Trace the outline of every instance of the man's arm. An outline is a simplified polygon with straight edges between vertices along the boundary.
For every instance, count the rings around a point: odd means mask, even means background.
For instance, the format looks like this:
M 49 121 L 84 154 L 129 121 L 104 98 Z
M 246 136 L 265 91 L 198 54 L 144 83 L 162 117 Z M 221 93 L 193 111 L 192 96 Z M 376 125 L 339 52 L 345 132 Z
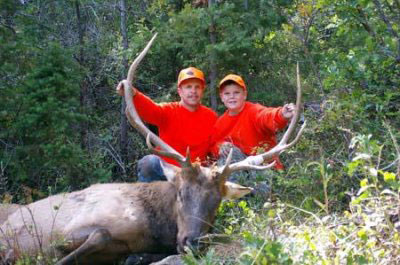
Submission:
M 165 122 L 165 118 L 163 115 L 163 108 L 139 91 L 136 88 L 132 87 L 133 101 L 139 115 L 145 122 L 155 125 L 159 126 L 163 122 Z M 124 96 L 124 84 L 122 80 L 118 85 L 116 89 L 117 93 L 121 96 Z

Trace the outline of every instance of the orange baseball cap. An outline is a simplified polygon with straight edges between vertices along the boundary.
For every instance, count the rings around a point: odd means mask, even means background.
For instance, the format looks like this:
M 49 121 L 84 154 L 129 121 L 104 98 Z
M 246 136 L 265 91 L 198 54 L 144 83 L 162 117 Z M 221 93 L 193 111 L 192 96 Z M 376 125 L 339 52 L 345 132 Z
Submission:
M 244 81 L 241 76 L 233 74 L 229 74 L 226 76 L 220 81 L 219 86 L 219 90 L 220 92 L 221 88 L 224 84 L 225 83 L 229 81 L 233 81 L 234 82 L 244 89 L 246 92 L 247 90 L 247 89 Z
M 180 86 L 183 81 L 189 79 L 193 78 L 198 79 L 202 82 L 203 86 L 204 89 L 206 81 L 205 80 L 204 75 L 202 71 L 194 67 L 190 67 L 182 70 L 180 72 L 178 76 L 178 87 Z

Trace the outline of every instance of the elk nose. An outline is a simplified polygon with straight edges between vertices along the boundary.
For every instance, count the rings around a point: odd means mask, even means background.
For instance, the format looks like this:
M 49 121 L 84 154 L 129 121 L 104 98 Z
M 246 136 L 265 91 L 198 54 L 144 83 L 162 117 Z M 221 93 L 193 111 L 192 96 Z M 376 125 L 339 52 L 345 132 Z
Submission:
M 199 246 L 199 239 L 194 237 L 190 237 L 186 236 L 183 241 L 184 246 L 186 246 L 192 249 L 193 250 L 197 249 Z

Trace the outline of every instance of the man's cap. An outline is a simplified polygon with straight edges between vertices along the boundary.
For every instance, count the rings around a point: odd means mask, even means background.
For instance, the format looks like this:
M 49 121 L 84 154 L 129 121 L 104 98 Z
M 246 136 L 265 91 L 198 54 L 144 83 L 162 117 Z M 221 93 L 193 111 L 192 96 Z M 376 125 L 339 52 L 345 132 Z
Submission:
M 241 76 L 233 74 L 229 74 L 226 76 L 220 81 L 219 86 L 219 91 L 221 91 L 221 89 L 225 83 L 229 82 L 227 81 L 232 81 L 237 84 L 245 90 L 243 91 L 247 91 L 247 89 L 244 81 Z
M 203 86 L 204 89 L 206 81 L 205 80 L 204 75 L 202 71 L 194 67 L 191 67 L 181 70 L 178 76 L 178 88 L 184 80 L 191 79 L 193 78 L 198 79 L 202 82 Z

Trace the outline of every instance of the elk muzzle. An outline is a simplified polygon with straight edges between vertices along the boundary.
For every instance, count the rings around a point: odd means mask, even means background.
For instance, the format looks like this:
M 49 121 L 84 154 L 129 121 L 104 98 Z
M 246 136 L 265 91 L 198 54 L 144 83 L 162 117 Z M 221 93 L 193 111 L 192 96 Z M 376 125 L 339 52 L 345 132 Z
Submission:
M 194 251 L 196 251 L 200 250 L 200 239 L 199 241 L 200 236 L 196 233 L 190 233 L 180 238 L 178 238 L 178 244 L 177 251 L 180 253 L 185 253 L 185 249 L 188 248 Z

